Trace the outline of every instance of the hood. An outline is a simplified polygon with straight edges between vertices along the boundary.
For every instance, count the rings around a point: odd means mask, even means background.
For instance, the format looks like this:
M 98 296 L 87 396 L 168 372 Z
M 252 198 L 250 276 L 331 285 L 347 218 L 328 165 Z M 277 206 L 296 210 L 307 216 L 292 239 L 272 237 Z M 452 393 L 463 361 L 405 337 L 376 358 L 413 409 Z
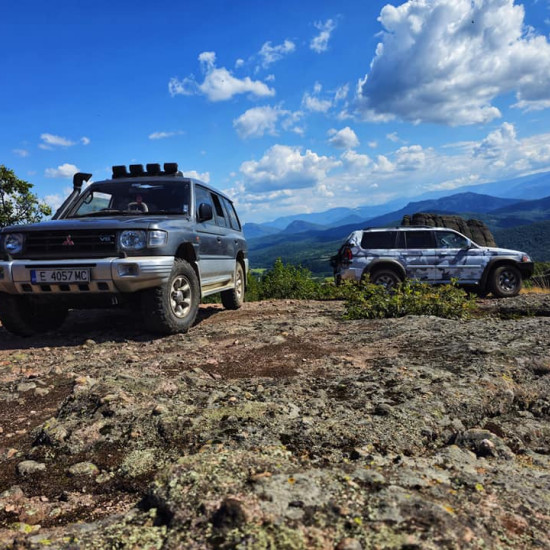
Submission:
M 527 255 L 527 253 L 521 251 L 515 250 L 496 247 L 481 247 L 484 251 L 490 255 L 509 256 L 518 256 Z
M 182 221 L 188 221 L 188 219 L 174 216 L 137 215 L 133 216 L 115 216 L 76 218 L 46 221 L 33 224 L 10 226 L 2 229 L 2 232 L 54 231 L 98 230 L 104 230 L 108 229 L 115 230 L 119 229 L 122 230 L 130 228 L 135 229 L 153 229 L 162 226 L 171 225 L 176 222 L 181 226 Z

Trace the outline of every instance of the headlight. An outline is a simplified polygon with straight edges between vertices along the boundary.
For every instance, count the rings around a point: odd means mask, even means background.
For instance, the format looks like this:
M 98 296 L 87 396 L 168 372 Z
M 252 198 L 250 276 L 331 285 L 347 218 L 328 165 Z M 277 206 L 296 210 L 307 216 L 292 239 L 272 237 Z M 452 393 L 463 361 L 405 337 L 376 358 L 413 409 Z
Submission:
M 168 233 L 164 231 L 158 230 L 152 230 L 148 232 L 148 247 L 159 247 L 163 246 L 167 243 L 168 237 Z
M 17 254 L 23 251 L 24 235 L 21 233 L 7 233 L 4 237 L 4 247 L 5 251 L 9 254 Z
M 131 250 L 140 250 L 145 248 L 147 242 L 146 231 L 142 230 L 125 230 L 120 234 L 119 241 L 120 245 L 122 249 Z

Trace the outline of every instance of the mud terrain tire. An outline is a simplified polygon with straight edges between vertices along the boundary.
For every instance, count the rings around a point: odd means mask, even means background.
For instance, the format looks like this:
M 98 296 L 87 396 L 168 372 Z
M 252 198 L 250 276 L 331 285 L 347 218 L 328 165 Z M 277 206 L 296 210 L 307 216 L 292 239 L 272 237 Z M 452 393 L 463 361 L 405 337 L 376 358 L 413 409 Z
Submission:
M 188 261 L 177 259 L 170 275 L 169 279 L 165 285 L 144 291 L 142 297 L 141 308 L 146 328 L 152 332 L 164 335 L 187 332 L 194 322 L 197 314 L 200 300 L 200 289 L 197 275 Z
M 504 265 L 494 269 L 491 274 L 490 283 L 490 287 L 493 294 L 497 297 L 510 297 L 518 295 L 522 287 L 522 279 L 520 271 L 515 266 L 509 265 Z
M 64 322 L 68 312 L 67 308 L 57 306 L 53 307 L 50 303 L 40 303 L 26 296 L 20 296 L 4 294 L 0 298 L 0 319 L 5 329 L 14 334 L 21 336 L 26 337 L 55 330 L 59 328 Z
M 373 284 L 380 285 L 389 290 L 395 288 L 398 284 L 402 282 L 401 278 L 397 274 L 396 272 L 390 269 L 381 269 L 376 271 L 370 275 L 370 282 Z
M 221 298 L 223 306 L 227 309 L 235 310 L 240 308 L 244 302 L 245 284 L 244 271 L 241 263 L 237 262 L 236 264 L 234 280 L 235 287 L 233 289 L 221 292 Z

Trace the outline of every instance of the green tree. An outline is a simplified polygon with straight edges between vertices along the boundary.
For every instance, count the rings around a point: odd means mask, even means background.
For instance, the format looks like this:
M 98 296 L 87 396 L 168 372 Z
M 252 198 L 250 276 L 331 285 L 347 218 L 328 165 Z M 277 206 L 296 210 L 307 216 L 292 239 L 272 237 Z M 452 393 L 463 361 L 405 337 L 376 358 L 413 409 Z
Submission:
M 30 183 L 20 179 L 15 175 L 14 171 L 9 169 L 5 165 L 0 165 L 0 227 L 28 223 L 34 223 L 40 221 L 43 217 L 51 214 L 51 208 L 45 203 L 40 201 L 36 195 L 31 192 L 33 185 Z

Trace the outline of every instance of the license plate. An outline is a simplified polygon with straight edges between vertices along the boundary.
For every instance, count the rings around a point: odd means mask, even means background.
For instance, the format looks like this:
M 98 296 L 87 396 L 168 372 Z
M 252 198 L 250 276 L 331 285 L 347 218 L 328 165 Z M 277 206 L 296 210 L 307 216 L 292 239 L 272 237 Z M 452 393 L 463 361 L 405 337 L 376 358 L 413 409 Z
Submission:
M 31 270 L 31 282 L 35 284 L 62 283 L 86 283 L 90 281 L 90 269 L 51 269 L 49 270 Z

